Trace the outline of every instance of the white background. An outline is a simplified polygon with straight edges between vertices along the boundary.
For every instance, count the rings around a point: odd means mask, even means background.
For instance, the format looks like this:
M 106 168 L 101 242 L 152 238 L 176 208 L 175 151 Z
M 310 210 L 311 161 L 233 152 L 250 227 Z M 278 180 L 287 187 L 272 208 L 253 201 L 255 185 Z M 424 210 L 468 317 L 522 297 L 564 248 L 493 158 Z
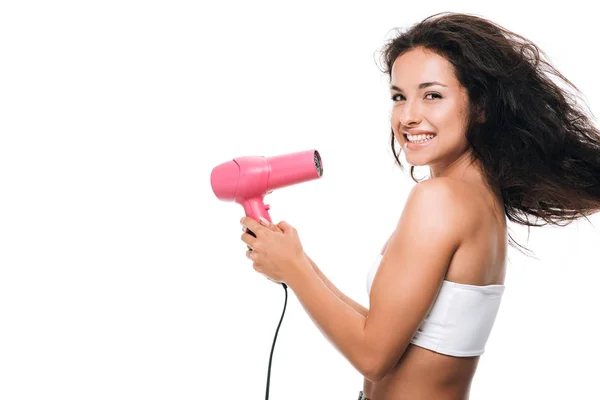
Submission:
M 366 271 L 394 227 L 413 182 L 394 165 L 389 142 L 387 81 L 374 60 L 392 28 L 405 27 L 439 11 L 469 12 L 488 18 L 536 42 L 559 69 L 583 91 L 593 112 L 600 109 L 596 46 L 597 19 L 590 2 L 547 3 L 462 1 L 448 2 L 282 2 L 236 1 L 207 3 L 191 1 L 3 2 L 0 11 L 0 399 L 259 399 L 264 397 L 270 350 L 284 304 L 284 290 L 253 270 L 240 237 L 243 209 L 237 204 L 218 201 L 210 188 L 210 172 L 215 165 L 246 154 L 270 156 L 318 148 L 324 161 L 323 179 L 275 191 L 267 197 L 274 221 L 286 220 L 297 228 L 306 251 L 343 292 L 367 306 Z M 473 382 L 472 400 L 600 398 L 597 379 L 599 353 L 598 303 L 600 217 L 594 216 L 595 227 L 584 221 L 563 229 L 533 229 L 527 242 L 527 229 L 512 226 L 512 232 L 540 258 L 532 260 L 511 249 L 507 288 L 497 321 Z M 362 377 L 320 333 L 290 290 L 287 310 L 275 346 L 269 399 L 355 399 L 362 386 Z

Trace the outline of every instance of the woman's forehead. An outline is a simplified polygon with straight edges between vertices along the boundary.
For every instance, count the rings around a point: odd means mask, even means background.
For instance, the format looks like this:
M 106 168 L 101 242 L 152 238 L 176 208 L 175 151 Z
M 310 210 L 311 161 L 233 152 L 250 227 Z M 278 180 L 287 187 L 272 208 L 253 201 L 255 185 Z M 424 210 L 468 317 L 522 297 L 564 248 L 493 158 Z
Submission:
M 438 82 L 449 87 L 457 86 L 457 81 L 452 64 L 444 58 L 430 51 L 424 51 L 420 49 L 413 49 L 397 57 L 393 64 L 391 72 L 391 84 L 404 90 L 408 90 L 419 89 L 419 85 L 428 82 Z

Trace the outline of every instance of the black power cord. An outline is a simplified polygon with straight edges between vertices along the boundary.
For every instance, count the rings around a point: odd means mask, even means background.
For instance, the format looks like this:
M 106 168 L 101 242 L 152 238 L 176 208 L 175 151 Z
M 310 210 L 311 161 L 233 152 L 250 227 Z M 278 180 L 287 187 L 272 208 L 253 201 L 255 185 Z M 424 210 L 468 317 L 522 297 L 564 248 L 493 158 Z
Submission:
M 285 301 L 282 315 L 277 328 L 274 339 L 269 360 L 268 372 L 267 381 L 266 391 L 266 395 L 265 399 L 268 400 L 269 398 L 270 375 L 271 371 L 271 366 L 274 348 L 278 333 L 286 310 L 288 294 L 287 291 L 288 286 L 284 283 L 281 283 L 285 291 Z M 245 231 L 252 236 L 256 238 L 256 236 L 253 232 L 246 228 Z
M 277 328 L 274 339 L 271 351 L 269 362 L 267 381 L 266 391 L 266 395 L 265 399 L 268 400 L 269 398 L 269 386 L 270 382 L 271 364 L 273 355 L 273 351 L 275 346 L 275 341 L 276 341 L 280 326 L 284 316 L 286 308 L 288 295 L 287 290 L 287 286 L 285 283 L 281 283 L 285 291 L 285 301 L 282 315 Z

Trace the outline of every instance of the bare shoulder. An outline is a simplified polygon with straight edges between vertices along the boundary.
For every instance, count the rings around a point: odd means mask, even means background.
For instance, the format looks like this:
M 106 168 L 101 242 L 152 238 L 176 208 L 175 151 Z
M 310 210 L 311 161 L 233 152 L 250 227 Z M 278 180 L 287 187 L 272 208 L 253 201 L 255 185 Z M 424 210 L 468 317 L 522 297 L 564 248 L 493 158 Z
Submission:
M 466 202 L 466 193 L 468 189 L 464 182 L 449 178 L 443 177 L 426 180 L 415 185 L 409 195 L 407 202 L 418 200 L 421 202 L 427 202 L 427 205 L 442 207 L 447 211 L 451 211 L 453 215 L 460 214 L 468 209 Z
M 415 232 L 415 227 L 419 226 L 431 232 L 441 233 L 448 238 L 452 237 L 456 242 L 460 242 L 473 228 L 477 213 L 477 207 L 473 207 L 469 199 L 472 195 L 465 183 L 449 178 L 441 177 L 420 182 L 413 187 L 406 201 L 397 229 L 402 226 Z M 381 253 L 385 252 L 392 238 L 392 234 L 382 248 Z
M 440 226 L 444 226 L 451 229 L 456 233 L 469 228 L 476 218 L 477 207 L 473 207 L 475 202 L 468 200 L 473 194 L 466 183 L 450 178 L 440 177 L 438 178 L 426 180 L 416 184 L 409 194 L 406 205 L 409 212 L 423 213 L 429 210 L 430 220 Z
M 429 179 L 425 180 L 415 185 L 410 193 L 425 193 L 444 194 L 452 196 L 459 195 L 464 188 L 464 184 L 461 182 L 455 179 L 443 177 L 437 177 L 439 178 Z

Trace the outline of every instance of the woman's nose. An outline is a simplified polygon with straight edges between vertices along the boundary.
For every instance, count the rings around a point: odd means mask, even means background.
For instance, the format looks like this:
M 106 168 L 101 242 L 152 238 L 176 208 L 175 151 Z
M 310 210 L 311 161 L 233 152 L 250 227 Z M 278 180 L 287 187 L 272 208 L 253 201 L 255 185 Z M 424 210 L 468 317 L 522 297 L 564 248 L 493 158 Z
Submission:
M 401 111 L 399 118 L 400 123 L 405 126 L 417 124 L 421 123 L 422 117 L 419 105 L 411 101 L 406 101 Z

